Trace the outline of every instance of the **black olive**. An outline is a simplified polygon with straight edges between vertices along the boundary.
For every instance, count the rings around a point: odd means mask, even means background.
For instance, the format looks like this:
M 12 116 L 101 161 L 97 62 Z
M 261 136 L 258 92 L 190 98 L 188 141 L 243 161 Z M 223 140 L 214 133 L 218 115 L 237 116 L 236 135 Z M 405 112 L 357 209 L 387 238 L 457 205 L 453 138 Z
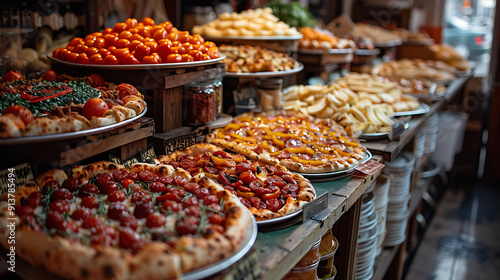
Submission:
M 261 173 L 262 172 L 262 168 L 259 166 L 257 166 L 257 173 Z

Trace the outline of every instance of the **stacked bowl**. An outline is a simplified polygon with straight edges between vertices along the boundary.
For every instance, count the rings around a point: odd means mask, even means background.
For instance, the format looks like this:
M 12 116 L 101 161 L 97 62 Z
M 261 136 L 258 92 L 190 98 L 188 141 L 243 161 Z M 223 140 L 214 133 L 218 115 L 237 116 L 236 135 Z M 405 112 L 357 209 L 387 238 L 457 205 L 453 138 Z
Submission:
M 402 152 L 396 159 L 390 162 L 386 162 L 383 171 L 384 174 L 392 175 L 389 191 L 389 201 L 387 209 L 386 223 L 387 233 L 385 239 L 385 247 L 391 247 L 401 244 L 405 240 L 407 223 L 410 212 L 408 205 L 411 196 L 410 192 L 411 176 L 415 164 L 415 160 L 412 154 L 408 152 Z
M 419 170 L 421 166 L 422 159 L 424 154 L 426 139 L 426 134 L 423 130 L 419 130 L 416 135 L 414 139 L 413 154 L 415 158 L 415 169 Z
M 364 279 L 370 279 L 373 275 L 373 268 L 377 252 L 378 221 L 378 214 L 375 208 L 375 194 L 371 191 L 370 193 L 364 194 L 362 198 L 362 202 L 360 217 L 359 229 L 357 243 L 357 258 L 355 279 L 359 280 Z

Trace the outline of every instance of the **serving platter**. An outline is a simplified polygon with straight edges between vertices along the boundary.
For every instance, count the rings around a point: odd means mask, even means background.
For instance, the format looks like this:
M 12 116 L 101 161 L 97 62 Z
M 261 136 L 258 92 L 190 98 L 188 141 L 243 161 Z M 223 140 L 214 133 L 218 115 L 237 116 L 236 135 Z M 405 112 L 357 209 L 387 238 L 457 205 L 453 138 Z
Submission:
M 375 48 L 377 49 L 368 50 L 370 49 L 357 49 L 354 53 L 359 56 L 370 56 L 379 55 L 381 51 L 380 50 L 380 49 Z
M 315 182 L 320 181 L 328 181 L 343 178 L 350 175 L 350 174 L 354 172 L 357 167 L 365 163 L 372 158 L 372 153 L 368 150 L 367 149 L 365 159 L 363 160 L 358 164 L 357 165 L 345 170 L 323 173 L 308 173 L 294 172 L 301 175 L 310 180 Z
M 248 227 L 243 240 L 242 244 L 234 254 L 216 262 L 198 269 L 186 273 L 182 275 L 182 280 L 188 280 L 203 279 L 218 273 L 226 269 L 238 261 L 248 253 L 255 243 L 257 237 L 258 229 L 254 218 L 252 216 L 252 222 Z M 49 279 L 61 280 L 66 279 L 48 271 L 42 267 L 36 267 L 30 264 L 26 261 L 20 258 L 16 258 L 16 273 L 24 279 L 42 280 Z M 2 247 L 0 250 L 2 257 L 6 257 L 7 253 Z
M 182 280 L 192 280 L 209 278 L 215 274 L 219 273 L 226 269 L 230 266 L 237 262 L 248 253 L 253 246 L 256 240 L 258 231 L 257 224 L 253 216 L 252 217 L 252 221 L 250 225 L 249 225 L 241 246 L 234 254 L 216 262 L 209 265 L 186 273 L 182 275 Z
M 322 49 L 300 49 L 299 47 L 299 53 L 310 54 L 315 54 L 319 55 L 324 54 L 349 54 L 354 53 L 354 49 L 330 49 L 326 50 Z
M 78 131 L 74 132 L 55 134 L 35 136 L 20 137 L 12 138 L 0 139 L 0 145 L 17 145 L 24 144 L 41 143 L 45 142 L 63 140 L 77 138 L 81 137 L 95 134 L 105 132 L 121 127 L 138 119 L 144 116 L 147 111 L 147 107 L 139 114 L 132 118 L 113 124 L 107 126 Z
M 408 116 L 424 114 L 429 112 L 430 110 L 430 106 L 426 104 L 421 102 L 419 107 L 417 109 L 410 111 L 396 112 L 391 116 L 393 117 Z
M 375 47 L 393 47 L 401 45 L 403 43 L 401 39 L 393 39 L 395 40 L 385 41 L 374 41 L 373 43 Z
M 304 37 L 301 33 L 296 35 L 286 36 L 217 36 L 213 37 L 207 36 L 202 36 L 204 37 L 206 41 L 221 41 L 240 40 L 244 40 L 253 41 L 257 40 L 274 41 L 279 41 L 298 40 Z
M 259 221 L 256 222 L 257 226 L 261 227 L 265 227 L 272 226 L 285 222 L 294 218 L 302 214 L 303 210 L 304 209 L 299 209 L 299 210 L 288 215 L 272 219 L 267 220 Z
M 417 94 L 411 93 L 406 93 L 406 94 L 419 99 L 426 99 L 430 98 L 433 101 L 441 100 L 442 99 L 447 95 L 447 91 L 445 89 L 445 91 L 437 93 L 432 93 L 434 94 L 428 93 Z
M 299 62 L 299 67 L 283 71 L 279 71 L 259 72 L 244 73 L 230 72 L 225 72 L 225 77 L 257 78 L 278 77 L 290 75 L 297 73 L 303 70 L 304 69 L 304 65 L 303 64 Z
M 63 65 L 70 66 L 78 68 L 99 69 L 118 70 L 139 70 L 162 69 L 169 69 L 182 68 L 195 67 L 209 65 L 219 62 L 225 59 L 227 57 L 221 53 L 220 57 L 214 59 L 208 60 L 188 62 L 170 63 L 148 64 L 141 64 L 119 65 L 90 64 L 82 64 L 69 62 L 65 61 L 55 58 L 51 55 L 48 55 L 48 58 L 53 61 L 59 63 Z

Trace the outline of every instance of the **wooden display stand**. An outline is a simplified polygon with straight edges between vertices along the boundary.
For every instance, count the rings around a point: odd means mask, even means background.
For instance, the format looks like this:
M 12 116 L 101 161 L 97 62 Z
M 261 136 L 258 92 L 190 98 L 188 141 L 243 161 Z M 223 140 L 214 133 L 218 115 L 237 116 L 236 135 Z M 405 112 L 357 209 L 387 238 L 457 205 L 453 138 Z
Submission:
M 349 69 L 349 63 L 353 62 L 354 54 L 352 53 L 328 53 L 326 50 L 321 53 L 316 54 L 299 52 L 298 57 L 299 61 L 304 64 L 304 70 L 301 74 L 300 81 L 307 81 L 308 78 L 313 75 L 317 75 L 321 76 L 324 81 L 328 82 L 329 78 L 329 74 L 333 71 L 338 70 Z
M 79 163 L 83 160 L 116 148 L 120 148 L 120 159 L 124 160 L 144 149 L 148 146 L 146 138 L 153 135 L 154 131 L 154 123 L 151 118 L 143 117 L 122 127 L 110 131 L 72 139 L 62 140 L 29 144 L 10 145 L 6 146 L 0 146 L 0 153 L 15 162 L 21 160 L 30 159 L 38 163 L 53 166 L 62 166 Z
M 125 82 L 144 89 L 154 91 L 152 96 L 145 96 L 152 113 L 147 115 L 154 117 L 156 132 L 165 132 L 182 127 L 182 98 L 183 86 L 188 83 L 213 79 L 220 77 L 225 73 L 225 63 L 219 63 L 203 66 L 184 68 L 165 69 L 159 68 L 157 69 L 153 68 L 145 70 L 141 69 L 114 70 L 108 69 L 97 69 L 73 67 L 57 63 L 54 63 L 52 67 L 57 73 L 67 73 L 77 77 L 81 77 L 96 73 L 102 75 L 107 82 L 120 83 Z

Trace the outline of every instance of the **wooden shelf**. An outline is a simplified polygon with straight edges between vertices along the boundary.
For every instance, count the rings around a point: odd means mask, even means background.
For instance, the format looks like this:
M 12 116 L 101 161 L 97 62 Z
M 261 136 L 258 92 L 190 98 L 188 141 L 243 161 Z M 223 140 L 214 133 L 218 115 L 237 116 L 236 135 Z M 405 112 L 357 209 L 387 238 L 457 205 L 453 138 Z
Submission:
M 374 274 L 371 280 L 383 280 L 392 262 L 398 251 L 401 247 L 401 243 L 400 245 L 394 246 L 395 247 L 384 248 L 379 256 L 377 257 L 374 268 Z

